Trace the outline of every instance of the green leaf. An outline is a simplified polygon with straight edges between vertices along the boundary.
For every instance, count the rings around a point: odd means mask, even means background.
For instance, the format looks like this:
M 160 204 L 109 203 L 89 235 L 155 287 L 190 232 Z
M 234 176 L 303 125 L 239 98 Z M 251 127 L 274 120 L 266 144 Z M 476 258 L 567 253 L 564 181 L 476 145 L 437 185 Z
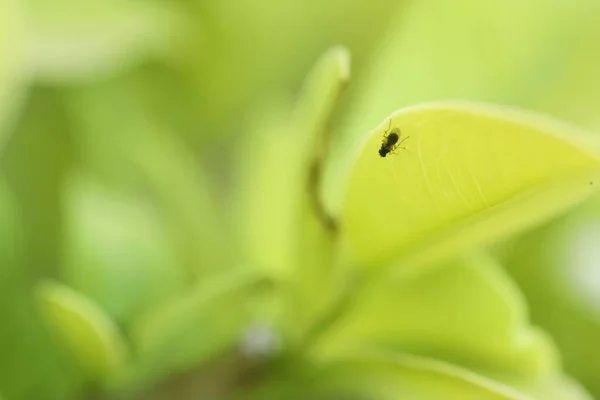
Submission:
M 206 280 L 180 296 L 173 299 L 165 305 L 142 316 L 132 328 L 132 336 L 139 358 L 135 372 L 131 379 L 135 382 L 158 377 L 196 365 L 201 365 L 234 346 L 241 338 L 243 330 L 249 325 L 254 304 L 252 298 L 261 279 L 250 268 L 244 267 Z
M 488 105 L 456 102 L 440 102 L 400 110 L 381 123 L 364 141 L 347 182 L 340 223 L 351 254 L 366 268 L 395 262 L 395 271 L 405 272 L 407 268 L 418 270 L 422 265 L 442 259 L 463 250 L 494 241 L 549 218 L 586 197 L 598 187 L 600 160 L 597 139 L 586 133 L 538 115 Z M 409 137 L 403 144 L 406 148 L 382 158 L 377 154 L 388 126 L 400 128 L 402 137 Z
M 299 220 L 314 209 L 306 210 L 305 189 L 316 183 L 310 180 L 311 168 L 322 156 L 328 131 L 327 124 L 339 97 L 349 78 L 349 54 L 345 48 L 333 48 L 323 55 L 316 64 L 306 80 L 300 97 L 294 108 L 281 98 L 264 103 L 250 125 L 249 139 L 242 141 L 239 157 L 239 182 L 242 187 L 236 206 L 241 231 L 246 232 L 242 239 L 247 242 L 247 253 L 256 264 L 268 271 L 277 271 L 276 276 L 289 278 L 297 254 L 295 249 Z M 256 235 L 257 227 L 264 234 Z
M 320 147 L 324 146 L 324 139 L 328 132 L 328 124 L 341 93 L 350 79 L 350 55 L 347 48 L 342 47 L 333 47 L 323 54 L 311 71 L 307 78 L 293 113 L 291 125 L 298 149 L 294 152 L 299 159 L 303 160 L 306 165 L 312 161 L 315 152 L 321 150 Z
M 0 178 L 0 352 L 0 387 L 4 396 L 11 399 L 28 399 L 51 400 L 68 397 L 81 386 L 82 378 L 79 368 L 70 361 L 68 355 L 57 346 L 40 320 L 32 292 L 32 284 L 38 276 L 39 271 L 35 271 L 36 262 L 31 253 L 38 253 L 33 248 L 27 225 L 23 197 L 15 189 L 14 185 L 9 185 L 1 173 Z M 29 180 L 30 190 L 33 183 Z
M 226 3 L 216 2 L 204 2 L 187 8 L 197 24 L 201 24 L 203 30 L 197 38 L 190 39 L 197 42 L 197 48 L 189 52 L 183 66 L 189 77 L 189 85 L 197 94 L 201 103 L 197 111 L 209 128 L 201 134 L 216 137 L 221 134 L 239 132 L 241 127 L 239 110 L 245 110 L 256 104 L 257 95 L 284 90 L 288 93 L 295 93 L 306 72 L 318 57 L 329 48 L 341 43 L 350 49 L 353 57 L 365 62 L 372 51 L 375 43 L 386 29 L 398 6 L 408 3 L 388 0 L 359 0 L 343 4 L 343 18 L 340 18 L 340 4 L 311 0 L 300 3 L 278 2 L 271 0 L 231 0 Z
M 325 52 L 315 65 L 307 77 L 298 100 L 293 108 L 280 99 L 276 106 L 266 103 L 267 112 L 262 111 L 253 123 L 249 143 L 244 142 L 239 168 L 241 185 L 236 207 L 236 221 L 241 227 L 243 246 L 252 263 L 275 278 L 283 282 L 287 306 L 284 318 L 288 326 L 287 332 L 301 335 L 303 330 L 298 327 L 308 327 L 317 314 L 323 311 L 325 305 L 332 297 L 332 275 L 331 261 L 333 232 L 329 219 L 324 213 L 318 199 L 317 186 L 323 159 L 327 150 L 330 118 L 350 75 L 349 51 L 342 47 L 334 47 Z
M 363 141 L 365 133 L 378 123 L 384 115 L 401 108 L 424 102 L 454 99 L 490 102 L 556 113 L 552 115 L 593 126 L 589 119 L 596 119 L 597 101 L 596 57 L 594 35 L 600 9 L 597 2 L 561 0 L 550 3 L 544 0 L 532 0 L 525 3 L 519 0 L 485 3 L 475 0 L 452 2 L 440 0 L 413 3 L 394 16 L 389 28 L 389 35 L 374 55 L 362 80 L 355 85 L 355 95 L 338 129 L 332 156 L 328 160 L 323 187 L 323 197 L 328 209 L 337 211 L 343 194 L 340 190 L 330 191 L 330 187 L 344 185 L 345 181 L 339 177 L 351 167 L 355 153 Z M 560 99 L 567 106 L 559 107 L 551 100 L 564 93 L 568 97 Z M 563 90 L 556 86 L 560 82 L 569 89 Z M 586 99 L 579 98 L 579 91 L 585 93 Z M 570 79 L 574 74 L 579 79 Z
M 597 345 L 600 334 L 600 303 L 598 299 L 598 248 L 597 244 L 600 221 L 600 197 L 595 196 L 581 207 L 562 218 L 518 238 L 508 249 L 505 262 L 511 274 L 522 289 L 531 307 L 533 320 L 551 333 L 564 357 L 565 369 L 589 389 L 595 397 L 600 396 L 600 383 L 597 378 L 600 367 L 600 350 Z
M 76 139 L 79 143 L 86 161 L 90 163 L 98 173 L 116 183 L 147 191 L 155 201 L 160 212 L 169 223 L 168 229 L 178 246 L 178 254 L 181 258 L 181 264 L 192 278 L 204 277 L 233 265 L 237 256 L 235 247 L 230 245 L 220 213 L 220 208 L 214 198 L 208 177 L 204 172 L 194 154 L 151 108 L 143 95 L 144 87 L 136 75 L 74 90 L 68 97 L 68 104 L 78 135 Z
M 354 400 L 377 399 L 385 400 L 418 399 L 435 400 L 439 399 L 516 400 L 532 400 L 534 399 L 509 387 L 469 371 L 435 359 L 407 354 L 369 353 L 363 351 L 358 355 L 347 356 L 342 360 L 322 366 L 308 366 L 308 372 L 295 370 L 293 375 L 280 377 L 255 392 L 241 394 L 237 399 L 256 399 L 265 400 L 286 398 L 297 399 L 317 398 L 322 399 L 350 399 Z
M 165 225 L 151 205 L 129 193 L 102 185 L 91 177 L 82 173 L 69 176 L 64 187 L 65 199 L 65 216 L 62 258 L 60 273 L 63 282 L 93 299 L 109 315 L 117 321 L 126 324 L 142 312 L 164 303 L 168 298 L 187 286 L 185 273 L 180 266 L 169 237 L 165 233 Z
M 600 17 L 600 3 L 592 1 L 574 2 L 578 11 L 577 18 L 571 20 L 570 24 L 561 29 L 557 27 L 556 31 L 563 36 L 548 52 L 548 61 L 545 66 L 555 65 L 551 68 L 552 76 L 538 73 L 546 69 L 540 68 L 536 71 L 532 71 L 532 76 L 537 72 L 540 77 L 536 79 L 538 90 L 531 91 L 532 98 L 531 103 L 534 108 L 548 113 L 564 120 L 589 128 L 600 131 L 600 121 L 597 116 L 600 102 L 600 80 L 595 78 L 600 67 L 600 59 L 593 50 L 600 39 L 600 26 L 596 23 Z
M 339 318 L 322 337 L 313 351 L 315 357 L 326 359 L 338 357 L 353 349 L 358 349 L 371 345 L 385 345 L 426 356 L 440 358 L 476 371 L 485 371 L 534 380 L 547 376 L 558 369 L 557 354 L 552 344 L 544 334 L 529 325 L 525 302 L 518 290 L 494 261 L 483 256 L 478 256 L 449 263 L 414 277 L 397 280 L 380 281 L 358 293 L 347 313 Z
M 122 373 L 127 361 L 128 355 L 127 345 L 119 329 L 105 312 L 83 295 L 63 285 L 51 281 L 38 285 L 37 294 L 40 311 L 50 327 L 54 331 L 65 347 L 69 349 L 92 379 L 101 382 L 106 382 Z
M 588 399 L 588 395 L 578 386 L 561 375 L 557 350 L 545 333 L 530 325 L 524 299 L 516 287 L 497 263 L 482 254 L 445 264 L 416 277 L 401 280 L 381 282 L 358 294 L 348 312 L 339 318 L 320 339 L 310 353 L 314 359 L 326 363 L 369 348 L 384 348 L 440 360 L 517 389 L 538 399 Z
M 55 89 L 45 88 L 37 88 L 31 91 L 25 111 L 3 155 L 3 166 L 7 179 L 15 193 L 21 206 L 21 212 L 23 216 L 23 227 L 27 240 L 29 270 L 38 276 L 56 276 L 59 262 L 60 244 L 60 229 L 62 218 L 62 179 L 71 167 L 75 157 L 70 126 L 66 120 L 60 97 Z
M 17 270 L 21 260 L 23 248 L 23 234 L 21 210 L 17 205 L 18 201 L 14 193 L 7 183 L 4 176 L 0 174 L 0 256 L 2 261 L 0 271 L 0 282 L 4 282 L 11 274 Z
M 28 66 L 26 62 L 26 55 L 24 42 L 26 37 L 22 2 L 18 0 L 0 0 L 0 152 L 3 147 L 7 136 L 12 129 L 11 125 L 18 109 L 23 102 L 24 98 L 26 81 L 28 77 Z
M 180 35 L 184 33 L 186 22 L 172 3 L 137 0 L 123 2 L 116 0 L 62 0 L 49 2 L 45 0 L 29 0 L 29 9 L 33 17 L 30 49 L 32 66 L 38 79 L 56 83 L 96 78 L 132 66 L 147 57 L 164 57 L 177 48 Z
M 518 388 L 531 397 L 541 400 L 593 400 L 594 398 L 585 390 L 581 384 L 562 374 L 557 373 L 540 382 L 522 382 L 524 381 L 504 382 L 510 385 Z
M 509 387 L 495 382 L 468 371 L 437 360 L 409 355 L 395 355 L 383 357 L 367 357 L 363 360 L 351 362 L 341 368 L 339 377 L 330 377 L 335 383 L 339 378 L 342 387 L 346 386 L 347 393 L 362 393 L 378 399 L 391 399 L 421 398 L 430 400 L 454 398 L 459 399 L 495 399 L 528 400 L 528 397 Z
M 318 186 L 321 176 L 324 160 L 328 151 L 330 122 L 340 96 L 350 78 L 350 56 L 347 49 L 337 46 L 325 53 L 312 69 L 291 117 L 291 131 L 293 138 L 294 157 L 290 157 L 295 169 L 289 178 L 295 183 L 293 193 L 296 197 L 292 223 L 293 230 L 292 235 L 292 267 L 289 310 L 287 310 L 287 333 L 298 338 L 302 336 L 302 327 L 308 328 L 327 310 L 339 295 L 340 289 L 333 261 L 334 236 L 336 232 L 335 222 L 325 211 L 319 199 Z
M 26 249 L 31 248 L 31 243 L 23 240 L 26 236 L 25 217 L 22 212 L 22 198 L 14 193 L 0 176 L 0 318 L 1 324 L 0 337 L 0 387 L 4 396 L 13 399 L 24 399 L 35 398 L 41 400 L 53 400 L 59 398 L 66 398 L 82 384 L 82 377 L 78 367 L 69 361 L 68 356 L 58 348 L 40 321 L 31 292 L 31 284 L 35 275 L 31 267 L 33 261 L 27 257 Z
M 290 181 L 289 176 L 292 165 L 289 161 L 290 147 L 293 143 L 292 138 L 289 134 L 290 101 L 284 98 L 278 98 L 271 102 L 263 102 L 248 123 L 248 135 L 241 138 L 235 168 L 235 195 L 231 196 L 232 224 L 239 238 L 243 253 L 249 265 L 278 280 L 289 277 L 292 263 L 291 249 L 293 242 L 291 225 L 293 221 L 293 211 L 297 200 L 295 191 L 290 190 Z

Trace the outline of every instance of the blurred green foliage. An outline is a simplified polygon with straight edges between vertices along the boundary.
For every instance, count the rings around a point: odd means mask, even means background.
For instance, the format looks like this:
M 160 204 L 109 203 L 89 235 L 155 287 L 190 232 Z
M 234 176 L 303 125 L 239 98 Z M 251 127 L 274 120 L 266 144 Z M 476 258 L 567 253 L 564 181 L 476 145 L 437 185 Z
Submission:
M 112 398 L 175 399 L 359 398 L 364 399 L 587 399 L 600 396 L 600 358 L 595 354 L 600 336 L 597 268 L 594 237 L 597 227 L 600 148 L 598 109 L 600 102 L 600 6 L 595 0 L 521 1 L 372 0 L 319 2 L 156 0 L 0 0 L 0 392 L 7 400 Z M 388 127 L 398 125 L 410 137 L 405 150 L 381 160 L 376 152 Z M 491 102 L 545 113 L 578 127 L 539 115 L 475 102 Z

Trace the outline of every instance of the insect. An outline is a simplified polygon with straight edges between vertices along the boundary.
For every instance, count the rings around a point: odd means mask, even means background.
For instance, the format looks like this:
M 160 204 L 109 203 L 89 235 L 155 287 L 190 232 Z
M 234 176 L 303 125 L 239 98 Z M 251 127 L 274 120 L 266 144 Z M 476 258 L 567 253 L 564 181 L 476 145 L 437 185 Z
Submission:
M 388 129 L 384 133 L 381 147 L 378 152 L 381 157 L 385 157 L 389 153 L 394 153 L 396 149 L 400 148 L 407 149 L 400 145 L 411 136 L 407 136 L 400 140 L 401 132 L 399 128 L 395 127 L 391 130 L 391 117 L 390 119 Z

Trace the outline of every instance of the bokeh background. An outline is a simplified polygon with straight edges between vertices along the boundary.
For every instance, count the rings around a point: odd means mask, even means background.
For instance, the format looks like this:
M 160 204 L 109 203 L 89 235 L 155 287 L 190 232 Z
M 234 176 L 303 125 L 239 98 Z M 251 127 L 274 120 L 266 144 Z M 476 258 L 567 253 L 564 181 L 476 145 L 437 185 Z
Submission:
M 242 265 L 252 251 L 239 243 L 262 228 L 259 221 L 249 227 L 235 210 L 240 188 L 249 191 L 239 170 L 266 121 L 287 114 L 314 62 L 333 45 L 345 45 L 352 57 L 352 79 L 332 118 L 334 141 L 367 133 L 393 110 L 423 101 L 454 98 L 495 102 L 540 111 L 600 134 L 600 4 L 594 0 L 519 1 L 367 0 L 302 1 L 248 0 L 211 1 L 183 0 L 0 0 L 0 395 L 7 400 L 96 398 L 101 392 L 71 354 L 59 344 L 41 318 L 35 302 L 37 284 L 52 278 L 92 298 L 122 329 L 134 331 L 138 321 L 235 262 Z M 600 199 L 594 198 L 564 216 L 493 248 L 527 297 L 534 322 L 550 332 L 564 357 L 566 370 L 600 398 Z M 195 398 L 205 392 L 207 369 L 227 369 L 231 360 L 203 365 L 200 349 L 182 353 L 175 365 L 161 365 L 155 381 L 146 382 L 145 398 Z M 225 332 L 238 333 L 234 298 L 229 306 L 214 310 Z M 202 340 L 202 332 L 191 329 L 185 340 Z M 281 155 L 293 153 L 295 148 L 282 140 Z

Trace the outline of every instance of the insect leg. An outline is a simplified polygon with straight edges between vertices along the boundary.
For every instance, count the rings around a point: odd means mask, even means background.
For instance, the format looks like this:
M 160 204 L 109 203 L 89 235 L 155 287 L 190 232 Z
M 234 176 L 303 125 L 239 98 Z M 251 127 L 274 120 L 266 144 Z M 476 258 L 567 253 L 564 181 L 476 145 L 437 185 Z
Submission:
M 403 142 L 409 138 L 411 137 L 409 136 L 407 136 L 405 137 L 397 143 L 397 146 L 400 146 Z
M 388 129 L 384 131 L 384 134 L 382 139 L 382 143 L 385 145 L 387 144 L 388 136 L 388 132 L 390 131 L 391 125 L 391 119 L 390 117 L 389 122 Z

